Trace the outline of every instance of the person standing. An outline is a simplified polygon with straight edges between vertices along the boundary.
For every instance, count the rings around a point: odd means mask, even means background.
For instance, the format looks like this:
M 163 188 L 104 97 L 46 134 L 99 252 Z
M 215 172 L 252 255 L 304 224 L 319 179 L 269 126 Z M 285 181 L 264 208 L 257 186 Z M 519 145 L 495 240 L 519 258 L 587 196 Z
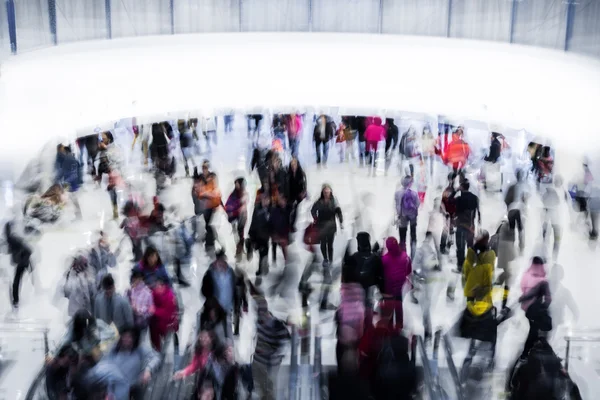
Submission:
M 193 151 L 195 142 L 192 130 L 191 130 L 189 122 L 184 120 L 179 120 L 178 125 L 180 145 L 182 153 L 186 177 L 190 177 L 190 172 L 188 164 L 188 161 L 191 161 L 192 167 L 196 167 Z
M 288 172 L 288 188 L 289 198 L 288 200 L 292 208 L 291 227 L 293 232 L 295 232 L 295 224 L 297 217 L 297 211 L 299 204 L 307 197 L 307 187 L 306 176 L 297 158 L 292 158 L 289 165 Z
M 225 210 L 227 214 L 229 223 L 232 224 L 237 234 L 236 252 L 235 255 L 237 261 L 241 261 L 245 238 L 245 228 L 248 217 L 248 212 L 247 208 L 248 204 L 248 194 L 246 190 L 246 182 L 244 178 L 240 177 L 235 180 L 234 185 L 234 189 L 229 196 L 225 205 Z
M 132 310 L 128 300 L 116 292 L 114 279 L 111 274 L 107 274 L 102 281 L 102 291 L 95 297 L 94 312 L 94 317 L 102 320 L 109 325 L 114 323 L 119 333 L 126 327 L 133 326 L 134 323 Z
M 468 180 L 463 180 L 460 187 L 460 193 L 456 198 L 456 237 L 457 259 L 457 268 L 458 272 L 462 272 L 462 268 L 465 260 L 465 248 L 470 248 L 473 246 L 476 229 L 475 220 L 477 216 L 478 225 L 481 226 L 481 216 L 478 197 L 470 191 L 470 184 Z
M 313 139 L 315 143 L 316 151 L 316 162 L 319 167 L 327 164 L 329 145 L 330 140 L 334 137 L 334 125 L 326 115 L 320 115 L 317 120 L 313 134 Z
M 508 188 L 504 199 L 508 212 L 508 224 L 514 235 L 514 230 L 518 229 L 519 247 L 521 254 L 523 253 L 525 246 L 524 237 L 523 214 L 527 202 L 528 194 L 526 184 L 524 180 L 525 178 L 525 171 L 519 169 L 516 173 L 517 181 Z
M 406 239 L 409 226 L 410 226 L 411 254 L 411 258 L 414 258 L 417 242 L 417 222 L 418 212 L 420 205 L 420 200 L 418 195 L 415 191 L 411 189 L 413 178 L 410 176 L 405 176 L 402 180 L 402 188 L 395 193 L 395 203 L 396 213 L 399 229 L 399 233 L 400 243 L 406 247 Z
M 234 310 L 239 304 L 237 297 L 237 278 L 233 269 L 228 265 L 225 253 L 222 249 L 216 255 L 216 260 L 210 264 L 208 271 L 205 274 L 202 281 L 201 292 L 206 299 L 215 298 L 226 313 L 227 314 L 226 333 L 226 337 L 233 338 L 232 327 L 232 315 Z
M 150 318 L 149 325 L 150 337 L 153 348 L 157 351 L 161 351 L 165 339 L 169 333 L 175 333 L 174 343 L 177 347 L 177 334 L 179 327 L 178 305 L 176 296 L 173 290 L 168 284 L 168 280 L 164 277 L 158 277 L 152 288 L 152 292 L 154 308 L 152 317 Z
M 8 247 L 8 252 L 11 257 L 11 263 L 16 266 L 15 272 L 12 284 L 11 298 L 13 307 L 16 310 L 19 306 L 19 298 L 21 283 L 23 275 L 28 268 L 32 269 L 31 262 L 31 258 L 33 251 L 30 246 L 23 239 L 13 232 L 14 227 L 12 222 L 7 222 L 4 228 L 4 232 Z
M 72 261 L 70 268 L 66 275 L 63 290 L 65 296 L 68 300 L 68 313 L 69 317 L 73 317 L 77 311 L 83 309 L 92 312 L 97 288 L 94 275 L 90 269 L 87 259 L 82 255 L 77 255 Z
M 298 156 L 299 145 L 303 127 L 302 122 L 302 118 L 300 115 L 293 113 L 288 116 L 286 122 L 286 129 L 287 131 L 291 154 L 293 158 L 297 158 Z
M 319 234 L 319 239 L 321 251 L 324 260 L 323 265 L 328 267 L 333 260 L 333 245 L 335 234 L 337 230 L 336 223 L 336 217 L 342 225 L 343 223 L 343 217 L 342 212 L 334 196 L 330 185 L 323 184 L 320 197 L 313 205 L 311 211 L 312 216 L 316 224 Z
M 368 161 L 370 170 L 369 173 L 375 176 L 377 164 L 378 152 L 378 147 L 380 142 L 386 140 L 386 128 L 382 125 L 382 121 L 380 117 L 373 117 L 373 123 L 368 126 L 365 132 L 366 146 L 366 152 L 368 155 Z

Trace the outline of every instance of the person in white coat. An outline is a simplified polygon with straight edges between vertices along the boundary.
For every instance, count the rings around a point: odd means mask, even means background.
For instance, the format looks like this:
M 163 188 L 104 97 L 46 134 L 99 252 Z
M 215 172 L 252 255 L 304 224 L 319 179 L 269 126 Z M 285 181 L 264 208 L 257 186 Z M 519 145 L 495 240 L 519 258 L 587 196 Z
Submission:
M 412 292 L 413 300 L 416 301 L 415 292 L 420 292 L 420 300 L 423 316 L 423 321 L 425 332 L 425 340 L 432 338 L 432 330 L 430 312 L 432 301 L 432 295 L 433 273 L 436 271 L 441 271 L 441 263 L 439 247 L 435 242 L 432 232 L 428 231 L 422 244 L 417 250 L 413 262 L 413 272 L 414 276 L 413 283 L 414 288 Z
M 93 310 L 93 304 L 96 293 L 95 277 L 86 257 L 82 255 L 77 255 L 72 261 L 71 266 L 66 275 L 63 290 L 65 296 L 68 300 L 68 314 L 71 318 L 78 310 L 85 309 L 91 313 Z

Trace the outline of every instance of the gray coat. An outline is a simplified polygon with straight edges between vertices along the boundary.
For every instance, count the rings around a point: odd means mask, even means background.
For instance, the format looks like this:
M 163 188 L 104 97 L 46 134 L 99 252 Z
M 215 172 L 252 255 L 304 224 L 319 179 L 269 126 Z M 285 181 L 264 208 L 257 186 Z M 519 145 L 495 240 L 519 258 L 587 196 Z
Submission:
M 106 360 L 111 362 L 117 367 L 131 386 L 137 384 L 143 371 L 148 370 L 153 376 L 160 365 L 160 355 L 152 349 L 146 346 L 141 344 L 133 351 L 118 351 L 118 343 L 105 357 Z
M 95 318 L 100 319 L 109 325 L 114 323 L 119 331 L 126 327 L 130 327 L 134 325 L 133 314 L 130 304 L 123 296 L 115 293 L 112 297 L 112 318 L 110 318 L 110 311 L 108 307 L 108 299 L 103 291 L 96 296 L 94 308 L 94 314 Z
M 102 281 L 102 279 L 108 272 L 108 268 L 114 268 L 116 265 L 116 257 L 109 249 L 97 246 L 90 250 L 89 259 L 89 263 L 95 272 L 95 277 L 98 284 Z
M 87 272 L 77 273 L 71 269 L 67 275 L 63 289 L 65 297 L 68 299 L 68 314 L 71 318 L 79 309 L 85 309 L 92 313 L 94 304 L 94 297 L 96 293 L 96 286 L 94 278 Z

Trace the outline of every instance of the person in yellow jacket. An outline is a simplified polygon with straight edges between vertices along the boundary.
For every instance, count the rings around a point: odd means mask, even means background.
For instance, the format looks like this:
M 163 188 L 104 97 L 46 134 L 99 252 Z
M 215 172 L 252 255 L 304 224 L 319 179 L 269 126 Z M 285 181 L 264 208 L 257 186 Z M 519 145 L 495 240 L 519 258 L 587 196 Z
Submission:
M 492 292 L 494 272 L 494 267 L 496 260 L 496 256 L 495 251 L 489 248 L 489 241 L 490 237 L 488 231 L 483 231 L 472 248 L 468 248 L 465 260 L 463 266 L 462 276 L 464 291 L 464 295 L 467 300 L 467 310 L 475 317 L 481 316 L 487 312 L 493 307 L 492 296 Z
M 467 379 L 473 359 L 478 350 L 477 341 L 488 342 L 490 346 L 491 354 L 488 364 L 488 369 L 493 369 L 494 364 L 497 330 L 496 314 L 492 299 L 493 278 L 496 255 L 489 245 L 490 236 L 487 231 L 482 231 L 472 247 L 468 248 L 466 258 L 463 265 L 462 276 L 464 292 L 467 302 L 467 306 L 460 325 L 461 336 L 470 339 L 470 344 L 468 352 L 461 369 L 461 382 Z

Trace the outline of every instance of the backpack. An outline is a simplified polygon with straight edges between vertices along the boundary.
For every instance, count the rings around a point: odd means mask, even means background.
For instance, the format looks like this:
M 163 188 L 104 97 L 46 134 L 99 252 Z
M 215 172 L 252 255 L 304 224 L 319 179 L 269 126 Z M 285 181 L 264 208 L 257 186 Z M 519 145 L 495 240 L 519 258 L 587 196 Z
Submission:
M 418 208 L 417 197 L 414 191 L 407 189 L 403 195 L 401 199 L 401 216 L 409 219 L 413 219 L 417 218 L 418 212 Z
M 403 336 L 388 336 L 383 339 L 382 346 L 377 357 L 374 372 L 374 380 L 373 384 L 377 387 L 382 388 L 388 388 L 401 378 L 404 378 L 405 374 L 404 362 L 399 356 L 403 348 L 409 349 L 407 343 L 402 343 L 403 339 L 406 340 Z

